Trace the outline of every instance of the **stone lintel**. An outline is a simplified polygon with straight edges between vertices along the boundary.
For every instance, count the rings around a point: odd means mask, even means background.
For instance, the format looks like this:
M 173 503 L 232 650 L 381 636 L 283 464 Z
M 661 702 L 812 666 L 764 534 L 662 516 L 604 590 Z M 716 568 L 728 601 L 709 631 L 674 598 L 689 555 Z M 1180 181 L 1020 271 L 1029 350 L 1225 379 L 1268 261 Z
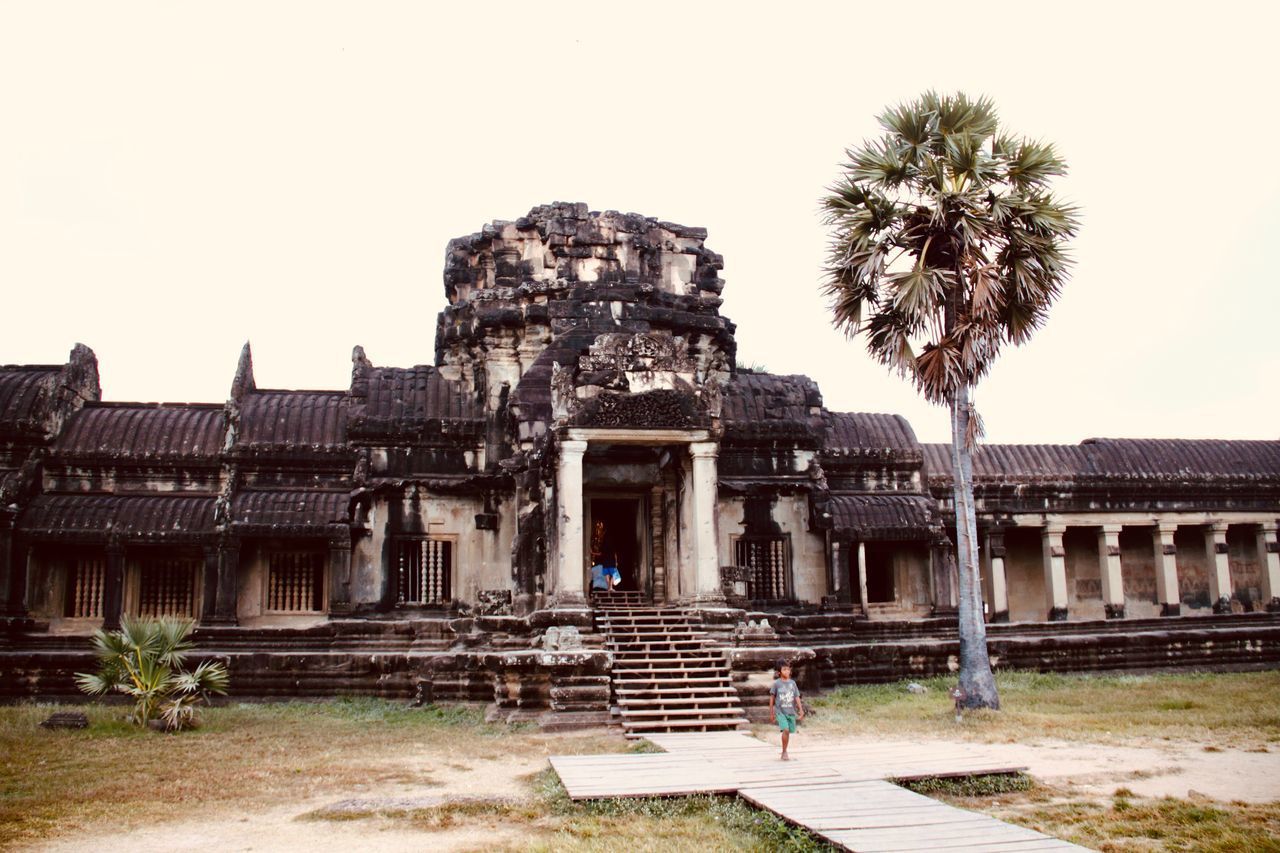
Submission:
M 709 430 L 598 428 L 580 427 L 573 427 L 564 431 L 565 440 L 611 444 L 647 445 L 690 444 L 697 442 L 710 442 L 712 438 Z

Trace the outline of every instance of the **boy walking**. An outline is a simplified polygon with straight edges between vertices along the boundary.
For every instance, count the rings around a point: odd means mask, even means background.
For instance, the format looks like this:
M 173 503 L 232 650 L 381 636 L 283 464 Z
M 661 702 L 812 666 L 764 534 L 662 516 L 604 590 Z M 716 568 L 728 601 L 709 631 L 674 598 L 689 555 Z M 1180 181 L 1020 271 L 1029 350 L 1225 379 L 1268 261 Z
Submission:
M 791 677 L 791 666 L 789 662 L 779 661 L 777 668 L 777 675 L 770 689 L 770 712 L 775 718 L 781 732 L 782 751 L 781 760 L 789 760 L 788 749 L 790 734 L 797 732 L 797 721 L 805 716 L 798 685 Z

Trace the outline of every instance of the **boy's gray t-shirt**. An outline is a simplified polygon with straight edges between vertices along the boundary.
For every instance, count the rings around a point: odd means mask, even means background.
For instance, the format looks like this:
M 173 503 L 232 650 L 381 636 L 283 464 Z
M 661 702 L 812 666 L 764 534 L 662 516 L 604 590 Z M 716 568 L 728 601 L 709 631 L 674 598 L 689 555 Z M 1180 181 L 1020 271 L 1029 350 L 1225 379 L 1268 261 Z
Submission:
M 775 697 L 775 712 L 794 716 L 797 712 L 797 699 L 800 693 L 798 685 L 795 680 L 776 678 L 770 689 L 770 694 Z

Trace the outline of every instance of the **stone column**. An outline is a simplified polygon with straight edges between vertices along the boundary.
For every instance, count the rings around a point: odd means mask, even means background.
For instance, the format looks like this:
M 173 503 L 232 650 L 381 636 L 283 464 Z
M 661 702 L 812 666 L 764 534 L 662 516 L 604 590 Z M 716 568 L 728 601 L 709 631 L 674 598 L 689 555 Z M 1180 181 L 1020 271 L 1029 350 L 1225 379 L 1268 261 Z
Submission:
M 564 440 L 559 443 L 556 490 L 557 506 L 557 536 L 558 550 L 552 592 L 555 606 L 561 608 L 581 607 L 585 605 L 584 520 L 583 481 L 583 459 L 589 442 L 578 440 Z
M 237 579 L 240 551 L 240 542 L 237 536 L 225 536 L 219 544 L 217 562 L 217 587 L 216 604 L 211 621 L 216 624 L 233 625 L 237 623 L 238 600 Z
M 650 497 L 650 514 L 652 569 L 652 597 L 655 604 L 664 603 L 667 597 L 666 586 L 665 544 L 665 503 L 664 488 L 660 485 L 652 487 Z
M 14 544 L 13 528 L 14 524 L 14 514 L 10 512 L 0 511 L 0 618 L 7 616 L 25 616 L 25 582 L 19 584 L 18 557 Z
M 1180 593 L 1176 561 L 1175 533 L 1178 525 L 1167 523 L 1159 523 L 1153 529 L 1153 550 L 1158 602 L 1161 606 L 1161 616 L 1180 616 Z
M 867 581 L 866 564 L 866 551 L 865 542 L 859 541 L 857 548 L 857 570 L 860 606 L 864 615 L 869 615 Z
M 945 538 L 930 545 L 930 567 L 929 584 L 933 616 L 954 615 L 959 608 L 957 554 L 955 546 L 949 539 Z M 980 587 L 976 592 L 978 600 L 982 600 L 982 591 Z
M 1223 522 L 1214 522 L 1206 531 L 1206 551 L 1211 563 L 1209 575 L 1209 591 L 1215 613 L 1230 613 L 1232 588 L 1229 565 L 1229 556 L 1227 540 L 1227 524 Z
M 839 604 L 848 605 L 852 603 L 854 586 L 851 572 L 849 570 L 851 559 L 855 554 L 849 543 L 844 543 L 833 537 L 831 541 L 832 583 L 832 593 Z
M 1105 525 L 1098 529 L 1098 555 L 1102 597 L 1106 618 L 1111 619 L 1125 619 L 1125 603 L 1120 545 L 1119 540 L 1122 525 Z
M 1054 525 L 1045 527 L 1042 531 L 1042 549 L 1044 565 L 1046 596 L 1049 607 L 1048 617 L 1049 621 L 1066 621 L 1068 617 L 1068 597 L 1063 539 L 1064 527 Z
M 720 568 L 716 530 L 718 482 L 716 458 L 719 446 L 714 442 L 693 442 L 688 445 L 692 463 L 692 493 L 694 521 L 695 583 L 695 597 L 698 601 L 713 604 L 724 604 L 724 598 L 720 578 Z
M 1261 564 L 1261 602 L 1268 612 L 1280 612 L 1280 544 L 1277 537 L 1278 532 L 1275 524 L 1259 525 L 1257 533 L 1257 550 Z
M 351 537 L 349 528 L 343 526 L 341 530 L 330 537 L 328 552 L 328 608 L 330 615 L 341 615 L 351 612 L 350 586 L 352 557 Z
M 990 621 L 994 623 L 1005 623 L 1009 621 L 1009 607 L 1006 568 L 1005 564 L 1006 552 L 1003 533 L 997 530 L 987 532 L 987 548 L 989 555 L 992 595 Z
M 125 562 L 125 547 L 119 543 L 110 543 L 106 549 L 106 562 L 102 601 L 104 630 L 114 630 L 119 629 L 123 606 L 123 594 Z
M 215 545 L 208 545 L 203 548 L 204 563 L 202 573 L 202 590 L 200 620 L 200 624 L 217 624 L 219 558 L 219 548 Z

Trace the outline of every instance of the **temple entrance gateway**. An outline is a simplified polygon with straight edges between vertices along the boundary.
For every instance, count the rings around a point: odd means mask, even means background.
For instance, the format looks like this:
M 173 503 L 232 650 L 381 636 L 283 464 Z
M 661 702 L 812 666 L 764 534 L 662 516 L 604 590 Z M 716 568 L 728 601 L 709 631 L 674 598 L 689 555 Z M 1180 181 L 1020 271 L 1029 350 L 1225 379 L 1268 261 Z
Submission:
M 592 497 L 588 503 L 588 557 L 591 564 L 615 558 L 622 577 L 618 590 L 647 592 L 648 564 L 644 533 L 645 527 L 643 507 L 639 497 Z

